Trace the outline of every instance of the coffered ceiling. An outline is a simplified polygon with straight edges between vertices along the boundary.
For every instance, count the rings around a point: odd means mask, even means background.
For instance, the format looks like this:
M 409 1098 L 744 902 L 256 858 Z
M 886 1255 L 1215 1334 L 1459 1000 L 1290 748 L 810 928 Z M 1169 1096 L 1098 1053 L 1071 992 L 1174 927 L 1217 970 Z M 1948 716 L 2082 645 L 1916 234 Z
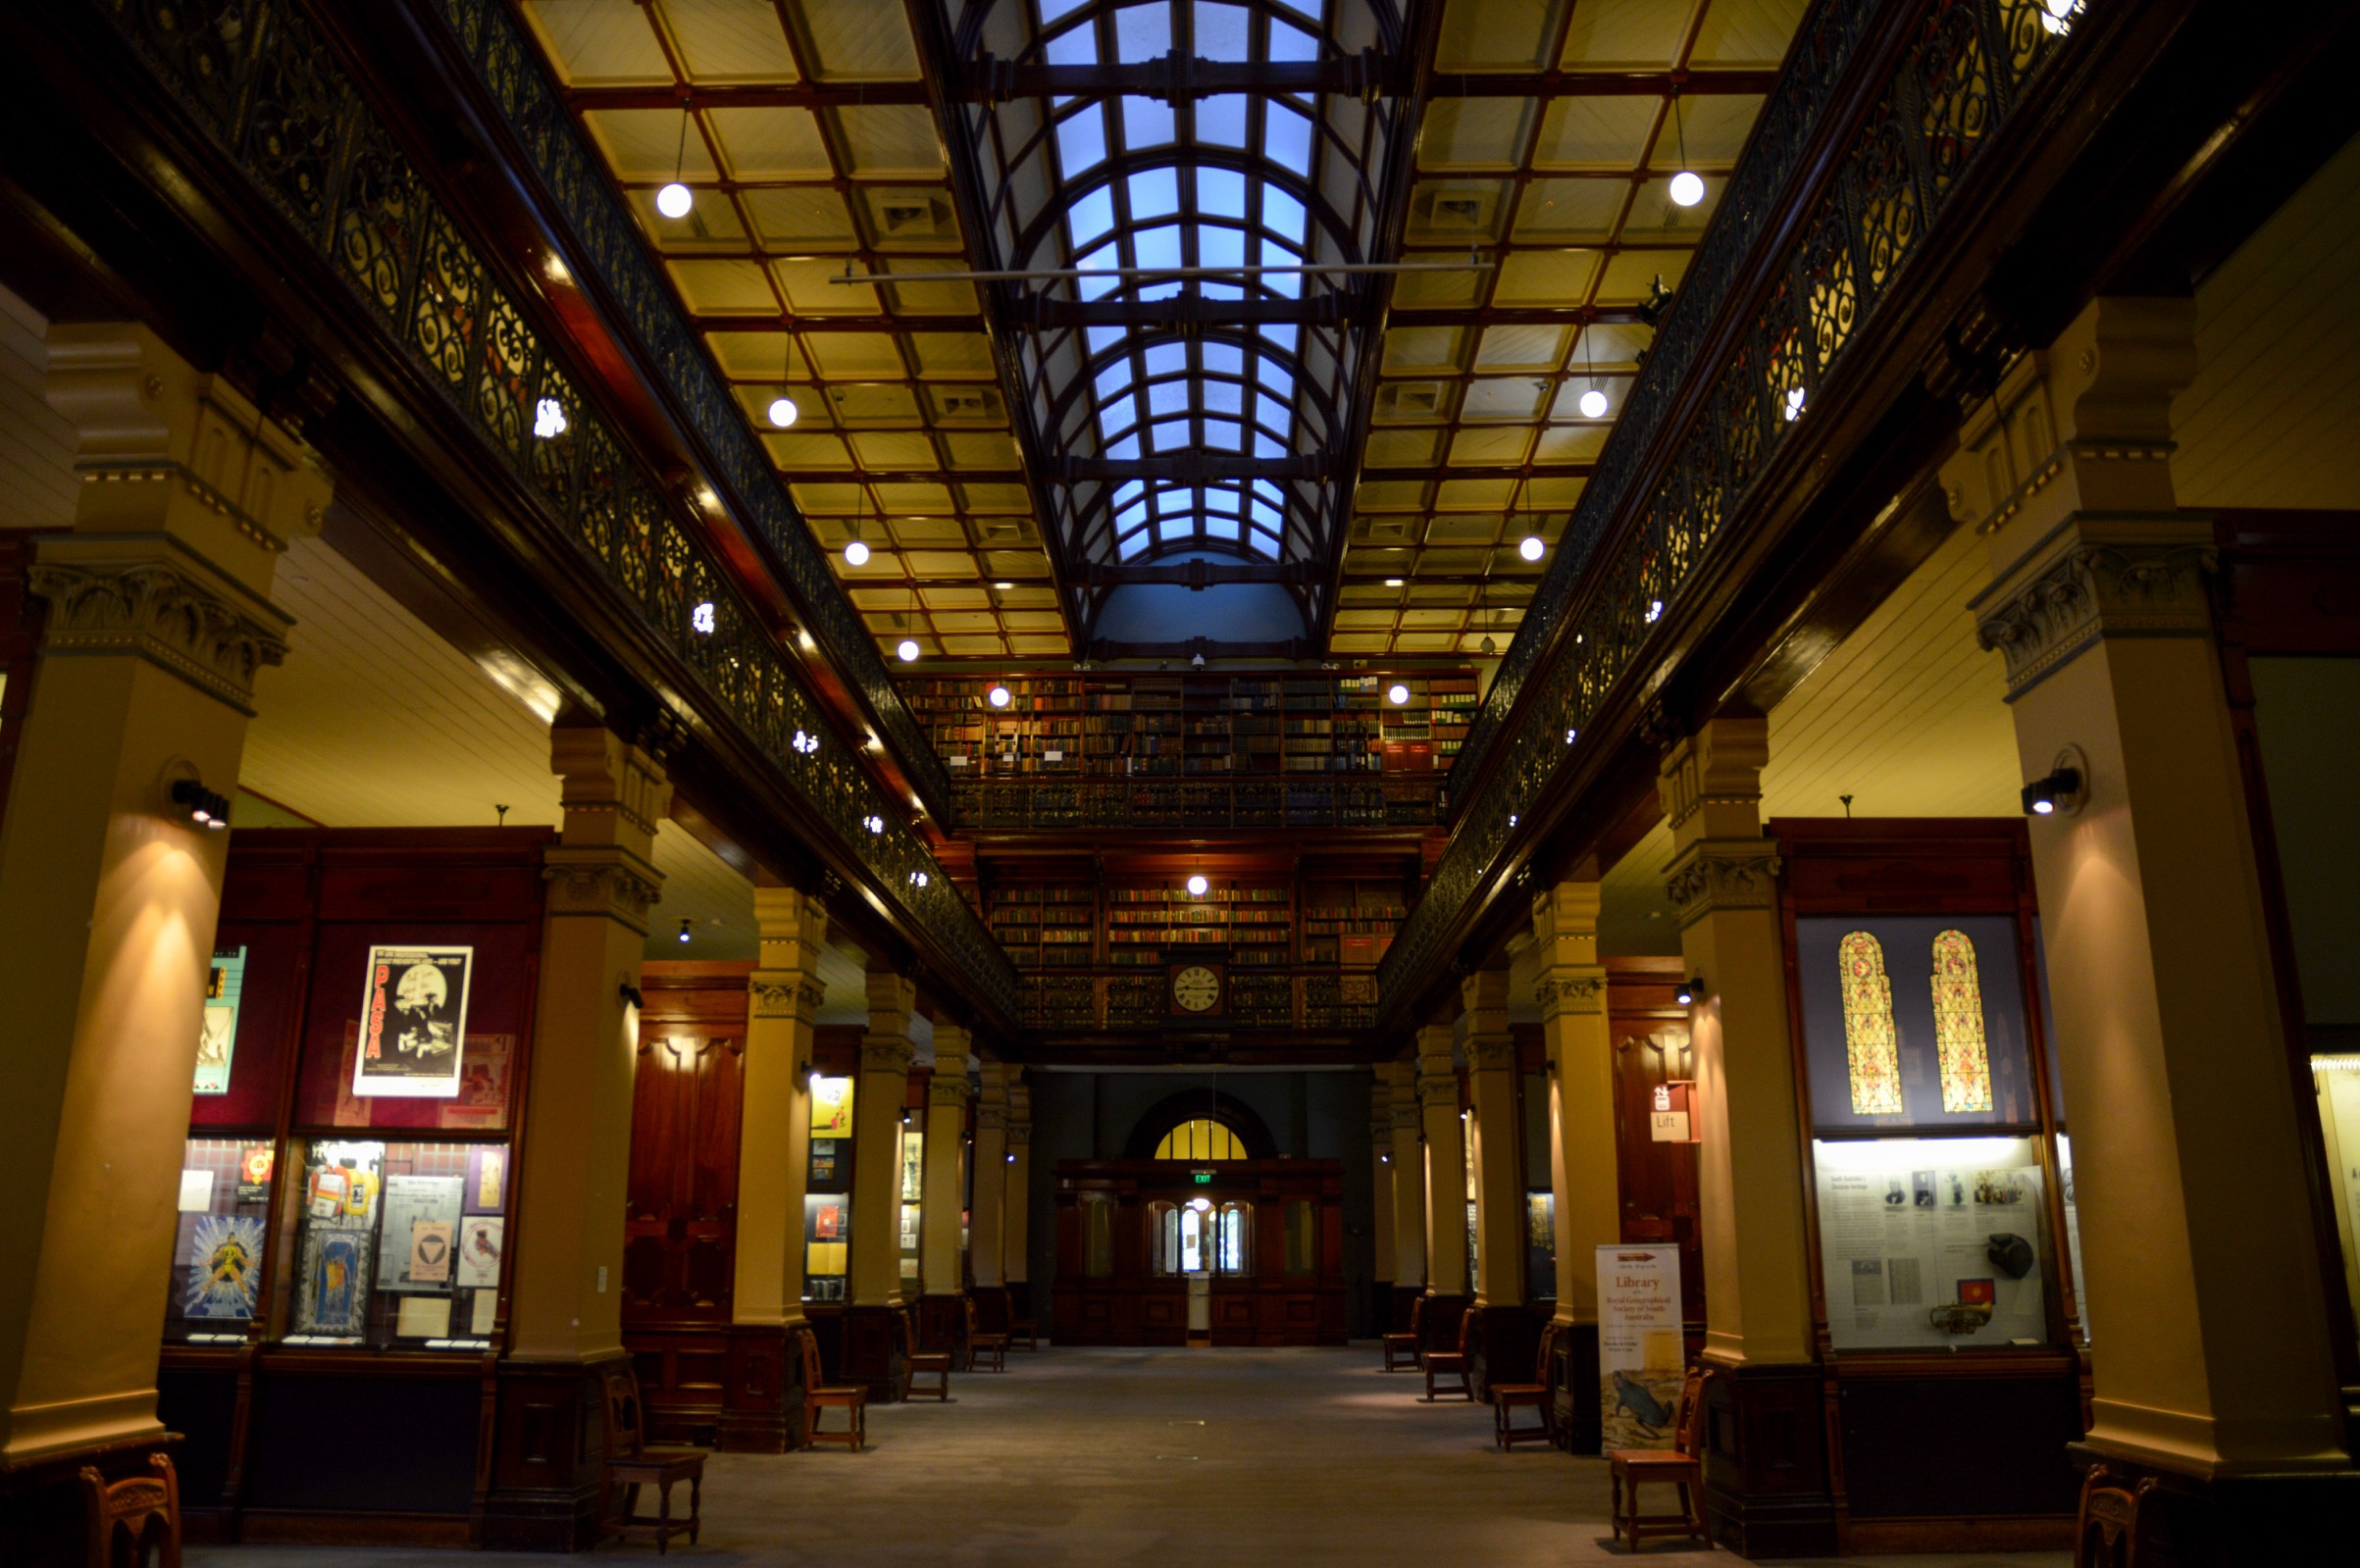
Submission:
M 1438 16 L 1384 0 L 1116 5 L 1101 0 L 523 0 L 548 63 L 871 632 L 889 652 L 908 636 L 926 661 L 1070 658 L 1122 570 L 1187 552 L 1293 574 L 1290 589 L 1336 655 L 1476 654 L 1487 636 L 1504 648 L 1545 565 L 1517 553 L 1528 532 L 1554 547 L 1653 334 L 1640 314 L 1656 278 L 1675 289 L 1803 11 L 1806 0 L 1442 0 Z M 976 282 L 841 283 L 834 278 L 984 268 L 1093 266 L 1074 227 L 1094 189 L 1114 194 L 1125 267 L 1165 263 L 1130 165 L 1118 190 L 1090 169 L 1089 138 L 1058 133 L 1106 108 L 1096 157 L 1176 170 L 1187 264 L 1224 260 L 1215 193 L 1191 172 L 1223 164 L 1247 176 L 1246 261 L 1278 262 L 1291 210 L 1259 193 L 1287 185 L 1281 120 L 1312 126 L 1304 192 L 1317 191 L 1303 259 L 1418 263 L 1441 270 L 1240 286 L 1202 278 L 1086 290 L 1072 279 L 1000 282 L 999 349 Z M 1246 413 L 1234 462 L 1301 472 L 1262 482 L 1273 533 L 1257 548 L 1256 478 L 1196 473 L 1226 449 L 1210 421 L 1237 398 L 1207 346 L 1255 330 L 1127 324 L 1127 346 L 1078 326 L 1081 305 L 1329 296 L 1336 324 L 1244 356 L 1244 399 L 1288 417 Z M 1127 514 L 1114 417 L 1126 391 L 1141 400 L 1138 458 L 1170 460 L 1143 488 L 1191 486 L 1186 525 Z M 1189 430 L 1148 429 L 1165 337 L 1182 357 Z M 1419 91 L 1414 149 L 1387 150 L 1387 116 Z M 1229 97 L 1181 77 L 1210 61 L 1245 75 Z M 653 196 L 676 176 L 695 193 L 686 218 L 662 218 Z M 1702 203 L 1675 205 L 1668 180 L 1683 166 L 1705 177 Z M 1074 318 L 1064 350 L 1040 329 L 1046 308 Z M 1248 136 L 1240 155 L 1222 152 L 1230 103 Z M 766 411 L 784 393 L 798 411 L 792 430 L 774 429 Z M 856 569 L 841 553 L 856 530 L 873 554 Z M 1008 211 L 1048 214 L 1025 243 Z M 968 126 L 953 158 L 937 125 Z M 1593 387 L 1608 401 L 1596 419 L 1579 406 Z

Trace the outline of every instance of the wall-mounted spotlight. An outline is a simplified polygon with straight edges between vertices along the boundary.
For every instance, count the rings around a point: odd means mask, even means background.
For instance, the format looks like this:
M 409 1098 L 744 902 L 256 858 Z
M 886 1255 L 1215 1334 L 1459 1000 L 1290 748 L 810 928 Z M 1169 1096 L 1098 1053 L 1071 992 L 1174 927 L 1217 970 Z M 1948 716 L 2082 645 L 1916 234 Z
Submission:
M 1005 1162 L 1011 1164 L 1015 1163 L 1016 1159 L 1016 1155 L 1012 1152 L 1005 1154 Z
M 624 983 L 619 986 L 618 992 L 620 998 L 636 1009 L 644 1010 L 644 998 L 640 988 L 628 983 Z
M 692 940 L 692 920 L 684 917 L 681 921 L 677 936 L 678 941 L 685 944 Z
M 2086 770 L 2077 749 L 2070 748 L 2055 760 L 2050 773 L 2024 785 L 2020 792 L 2022 808 L 2029 816 L 2073 815 L 2078 812 L 2085 800 Z
M 1675 991 L 1675 1001 L 1682 1006 L 1693 1005 L 1707 993 L 1705 980 L 1701 977 L 1695 977 L 1682 981 Z
M 174 780 L 170 789 L 170 799 L 183 811 L 191 824 L 213 831 L 224 831 L 230 826 L 230 803 L 223 795 L 207 790 L 195 777 Z

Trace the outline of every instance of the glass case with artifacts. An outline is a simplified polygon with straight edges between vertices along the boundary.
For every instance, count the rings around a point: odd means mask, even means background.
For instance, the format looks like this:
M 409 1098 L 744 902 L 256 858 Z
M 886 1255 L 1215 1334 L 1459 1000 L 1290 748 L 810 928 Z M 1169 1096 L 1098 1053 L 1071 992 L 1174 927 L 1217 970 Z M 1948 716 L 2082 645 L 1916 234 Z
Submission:
M 905 1121 L 899 1132 L 899 1196 L 898 1240 L 899 1277 L 905 1293 L 914 1293 L 919 1288 L 922 1254 L 922 1215 L 925 1134 L 920 1128 Z
M 269 1138 L 188 1138 L 178 1194 L 179 1214 L 165 1327 L 165 1340 L 198 1344 L 245 1343 L 258 1311 L 273 1186 L 276 1147 Z
M 847 1077 L 814 1076 L 810 1081 L 810 1134 L 803 1220 L 804 1269 L 803 1299 L 814 1302 L 841 1303 L 848 1299 L 848 1255 L 851 1233 L 849 1214 L 852 1184 L 854 1080 Z
M 293 1269 L 287 1295 L 287 1344 L 479 1350 L 489 1347 L 497 1317 L 509 1184 L 507 1149 L 498 1144 L 387 1142 L 322 1138 L 300 1144 L 303 1186 L 295 1198 Z

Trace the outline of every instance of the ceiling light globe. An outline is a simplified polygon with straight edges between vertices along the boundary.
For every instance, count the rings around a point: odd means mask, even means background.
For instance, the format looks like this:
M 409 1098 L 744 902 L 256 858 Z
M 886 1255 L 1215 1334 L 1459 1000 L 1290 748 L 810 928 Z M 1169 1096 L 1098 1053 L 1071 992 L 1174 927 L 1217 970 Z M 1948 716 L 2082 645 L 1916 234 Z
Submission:
M 769 420 L 774 427 L 781 429 L 792 428 L 795 423 L 799 412 L 797 406 L 789 396 L 782 394 L 771 402 L 767 411 Z
M 903 663 L 914 662 L 919 656 L 919 646 L 914 640 L 905 638 L 898 643 L 897 651 L 898 657 Z
M 987 693 L 990 704 L 996 708 L 1006 708 L 1012 698 L 1009 690 L 1004 685 L 995 684 Z
M 693 208 L 693 195 L 689 187 L 677 180 L 662 186 L 655 196 L 655 204 L 660 214 L 669 219 L 685 218 Z
M 862 541 L 856 538 L 848 541 L 844 550 L 844 558 L 848 565 L 855 567 L 864 566 L 869 561 L 871 554 L 869 547 Z
M 1518 553 L 1522 559 L 1528 562 L 1536 562 L 1542 558 L 1545 550 L 1544 541 L 1537 535 L 1525 535 L 1518 544 Z
M 1208 880 L 1201 874 L 1194 874 L 1188 878 L 1186 885 L 1191 896 L 1203 897 L 1208 889 Z
M 1605 417 L 1609 408 L 1608 396 L 1600 389 L 1593 387 L 1583 392 L 1578 401 L 1579 412 L 1585 419 L 1598 419 Z
M 1388 687 L 1387 694 L 1388 701 L 1397 706 L 1406 705 L 1411 694 L 1406 684 L 1397 683 Z
M 1706 193 L 1705 184 L 1701 177 L 1691 171 L 1681 171 L 1673 177 L 1669 184 L 1668 194 L 1675 205 L 1684 208 L 1693 208 L 1702 202 Z

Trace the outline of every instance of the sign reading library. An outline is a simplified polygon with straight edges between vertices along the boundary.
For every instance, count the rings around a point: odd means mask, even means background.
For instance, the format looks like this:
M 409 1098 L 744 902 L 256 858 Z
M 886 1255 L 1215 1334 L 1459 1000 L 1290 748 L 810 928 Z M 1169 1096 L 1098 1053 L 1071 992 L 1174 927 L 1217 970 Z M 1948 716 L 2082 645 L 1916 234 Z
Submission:
M 459 1091 L 464 1032 L 473 950 L 470 946 L 387 946 L 371 947 L 353 1087 L 354 1095 L 451 1098 Z

